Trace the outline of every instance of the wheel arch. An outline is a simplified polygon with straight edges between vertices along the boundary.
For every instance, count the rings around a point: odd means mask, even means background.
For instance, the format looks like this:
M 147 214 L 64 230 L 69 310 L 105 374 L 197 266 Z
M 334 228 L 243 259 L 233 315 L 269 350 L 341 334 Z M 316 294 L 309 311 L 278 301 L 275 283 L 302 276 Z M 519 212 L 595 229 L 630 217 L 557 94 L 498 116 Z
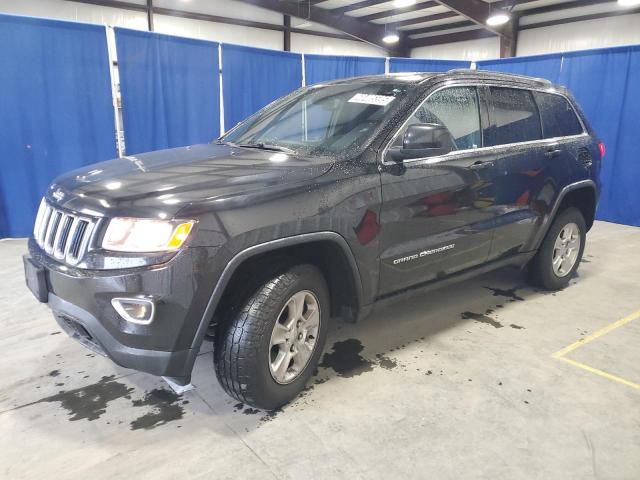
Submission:
M 570 207 L 574 207 L 581 211 L 586 223 L 587 231 L 589 231 L 593 225 L 595 218 L 595 214 L 597 202 L 595 186 L 594 187 L 586 186 L 572 189 L 566 192 L 566 193 L 561 200 L 555 215 Z
M 595 212 L 597 205 L 598 198 L 597 189 L 595 182 L 589 179 L 573 183 L 565 186 L 558 195 L 549 215 L 547 216 L 536 237 L 533 245 L 534 249 L 538 249 L 545 237 L 553 221 L 560 212 L 569 207 L 576 207 L 583 213 L 587 227 L 587 231 L 591 228 L 595 219 Z
M 322 271 L 327 281 L 332 301 L 332 313 L 334 300 L 336 295 L 346 297 L 351 293 L 353 294 L 352 310 L 353 319 L 357 318 L 358 310 L 362 307 L 363 297 L 361 279 L 354 255 L 345 239 L 337 232 L 325 231 L 298 235 L 275 240 L 249 247 L 239 252 L 229 261 L 214 288 L 202 317 L 192 344 L 192 349 L 198 351 L 209 325 L 228 288 L 232 283 L 235 274 L 250 261 L 258 259 L 279 258 L 291 260 L 303 260 L 316 266 Z M 335 257 L 338 261 L 335 265 L 320 261 L 331 254 L 339 254 Z M 337 275 L 341 273 L 348 273 L 346 280 L 351 284 L 345 289 Z M 317 248 L 314 252 L 316 259 L 312 258 L 309 254 L 311 248 Z M 338 279 L 335 285 L 332 280 Z M 339 301 L 336 305 L 341 306 Z

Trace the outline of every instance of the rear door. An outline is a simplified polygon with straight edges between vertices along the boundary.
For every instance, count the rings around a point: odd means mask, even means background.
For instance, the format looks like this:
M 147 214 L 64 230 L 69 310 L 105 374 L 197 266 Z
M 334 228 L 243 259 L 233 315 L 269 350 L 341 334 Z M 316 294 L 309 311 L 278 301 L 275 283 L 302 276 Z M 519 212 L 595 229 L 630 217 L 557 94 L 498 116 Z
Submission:
M 512 255 L 522 250 L 534 233 L 537 224 L 544 212 L 538 204 L 540 198 L 550 194 L 554 189 L 554 174 L 545 156 L 540 115 L 531 90 L 516 87 L 488 86 L 484 90 L 488 105 L 489 119 L 489 126 L 485 134 L 486 146 L 493 147 L 496 172 L 495 183 L 495 227 L 489 259 L 496 259 Z
M 496 172 L 495 183 L 495 194 L 496 224 L 489 259 L 497 259 L 533 249 L 532 242 L 560 190 L 571 178 L 572 158 L 578 158 L 583 128 L 573 109 L 563 96 L 556 93 L 541 92 L 518 87 L 489 86 L 485 89 L 489 115 L 489 127 L 485 133 L 485 145 L 494 147 Z
M 446 127 L 455 143 L 455 150 L 445 155 L 394 161 L 388 154 L 383 157 L 381 172 L 383 204 L 381 210 L 380 255 L 380 295 L 386 294 L 459 271 L 485 262 L 489 253 L 491 239 L 493 190 L 492 181 L 494 171 L 489 152 L 482 148 L 481 118 L 487 118 L 479 98 L 477 86 L 448 86 L 431 94 L 414 113 L 394 137 L 391 146 L 401 146 L 404 133 L 411 124 L 438 124 Z

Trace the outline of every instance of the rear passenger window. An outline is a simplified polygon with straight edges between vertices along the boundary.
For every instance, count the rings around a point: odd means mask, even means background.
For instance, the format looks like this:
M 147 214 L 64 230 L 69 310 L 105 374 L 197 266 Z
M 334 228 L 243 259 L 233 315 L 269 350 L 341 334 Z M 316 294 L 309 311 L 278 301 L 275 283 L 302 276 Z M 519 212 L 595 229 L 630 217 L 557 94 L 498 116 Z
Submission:
M 485 137 L 485 146 L 492 146 L 538 140 L 542 138 L 541 125 L 537 107 L 533 99 L 531 92 L 527 90 L 496 87 L 490 87 L 491 97 L 490 111 L 491 125 Z
M 539 109 L 542 120 L 543 133 L 545 138 L 551 138 L 575 135 L 583 133 L 583 129 L 573 109 L 567 100 L 563 97 L 559 95 L 539 92 L 533 92 Z

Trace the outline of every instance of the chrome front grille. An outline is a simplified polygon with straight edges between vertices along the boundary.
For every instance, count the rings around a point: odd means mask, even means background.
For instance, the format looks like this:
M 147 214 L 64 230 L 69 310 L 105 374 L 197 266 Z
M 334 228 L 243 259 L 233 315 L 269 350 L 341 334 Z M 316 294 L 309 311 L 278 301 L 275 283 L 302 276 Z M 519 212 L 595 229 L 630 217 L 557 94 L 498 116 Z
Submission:
M 34 238 L 37 244 L 49 255 L 72 265 L 79 263 L 86 251 L 95 223 L 93 219 L 76 215 L 57 208 L 42 199 L 34 227 Z

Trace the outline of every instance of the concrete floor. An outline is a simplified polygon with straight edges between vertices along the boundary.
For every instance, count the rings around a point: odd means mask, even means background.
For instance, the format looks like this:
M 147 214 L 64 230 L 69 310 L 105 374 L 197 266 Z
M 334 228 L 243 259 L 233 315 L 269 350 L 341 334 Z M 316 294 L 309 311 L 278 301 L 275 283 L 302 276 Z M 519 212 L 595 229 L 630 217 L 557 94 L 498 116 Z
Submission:
M 303 396 L 280 412 L 269 414 L 239 405 L 224 394 L 213 375 L 210 343 L 197 361 L 193 383 L 197 388 L 178 398 L 158 378 L 120 368 L 61 334 L 46 306 L 37 303 L 24 286 L 20 256 L 26 249 L 22 240 L 0 242 L 0 269 L 4 278 L 0 294 L 0 351 L 0 475 L 5 478 L 177 478 L 180 474 L 192 478 L 459 478 L 640 479 L 640 318 L 628 322 L 566 354 L 571 363 L 552 357 L 555 352 L 640 309 L 640 229 L 599 222 L 589 235 L 584 263 L 566 291 L 551 294 L 532 290 L 515 269 L 502 270 L 388 308 L 362 324 L 336 326 L 329 339 L 322 367 Z

